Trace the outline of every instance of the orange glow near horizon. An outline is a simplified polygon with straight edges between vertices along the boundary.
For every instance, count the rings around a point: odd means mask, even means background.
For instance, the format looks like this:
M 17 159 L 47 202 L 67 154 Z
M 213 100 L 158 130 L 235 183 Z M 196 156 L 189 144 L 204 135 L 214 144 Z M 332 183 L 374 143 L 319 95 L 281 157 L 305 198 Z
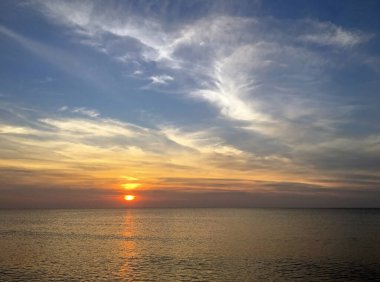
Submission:
M 126 201 L 131 201 L 135 200 L 136 196 L 134 195 L 125 195 L 124 198 Z

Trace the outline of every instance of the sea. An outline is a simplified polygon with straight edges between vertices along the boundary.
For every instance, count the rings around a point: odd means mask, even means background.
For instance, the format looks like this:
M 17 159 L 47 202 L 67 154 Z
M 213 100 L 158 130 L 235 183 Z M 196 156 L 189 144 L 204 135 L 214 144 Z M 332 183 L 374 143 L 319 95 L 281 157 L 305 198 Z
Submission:
M 186 209 L 98 209 L 0 210 L 0 281 L 380 281 L 380 209 Z

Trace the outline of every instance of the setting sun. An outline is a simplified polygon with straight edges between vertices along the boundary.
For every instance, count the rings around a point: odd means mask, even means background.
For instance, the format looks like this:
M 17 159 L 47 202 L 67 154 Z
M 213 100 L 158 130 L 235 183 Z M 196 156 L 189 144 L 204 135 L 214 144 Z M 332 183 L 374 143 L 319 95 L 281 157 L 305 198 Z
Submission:
M 131 201 L 135 200 L 136 196 L 132 195 L 127 195 L 123 198 L 127 201 Z

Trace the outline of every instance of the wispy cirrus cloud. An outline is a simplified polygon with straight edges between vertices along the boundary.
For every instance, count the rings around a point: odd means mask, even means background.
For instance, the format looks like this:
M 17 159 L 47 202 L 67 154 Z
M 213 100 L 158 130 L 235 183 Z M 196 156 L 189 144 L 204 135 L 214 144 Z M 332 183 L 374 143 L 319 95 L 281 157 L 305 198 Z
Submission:
M 156 76 L 152 76 L 148 78 L 150 79 L 152 84 L 167 84 L 174 79 L 174 78 L 168 75 L 160 75 Z
M 269 91 L 272 97 L 282 98 L 285 91 L 292 92 L 289 98 L 301 87 L 308 91 L 307 86 L 324 80 L 323 75 L 330 62 L 313 50 L 301 45 L 300 41 L 330 46 L 351 47 L 367 41 L 372 36 L 363 32 L 346 30 L 331 23 L 314 21 L 310 19 L 290 21 L 284 26 L 270 19 L 259 19 L 217 15 L 201 18 L 189 23 L 178 23 L 174 26 L 154 18 L 141 17 L 137 14 L 129 14 L 128 8 L 121 11 L 111 8 L 104 10 L 95 2 L 64 2 L 50 1 L 40 3 L 40 7 L 45 14 L 62 24 L 66 25 L 82 37 L 92 42 L 94 47 L 102 50 L 114 58 L 129 58 L 124 62 L 132 68 L 131 72 L 142 74 L 154 85 L 164 85 L 173 80 L 178 80 L 181 86 L 173 85 L 178 91 L 196 99 L 200 99 L 219 109 L 221 115 L 229 119 L 254 122 L 256 130 L 267 127 L 267 121 L 272 125 L 282 123 L 283 116 L 296 111 L 280 112 L 267 111 L 272 101 L 267 98 Z M 133 65 L 142 65 L 154 61 L 163 73 L 154 75 L 139 69 L 133 69 Z M 297 96 L 297 101 L 311 98 L 314 93 L 307 92 Z M 287 107 L 297 108 L 299 105 L 291 105 L 292 99 L 287 99 Z M 122 48 L 117 48 L 118 45 L 127 47 L 126 51 Z M 170 76 L 165 74 L 165 70 L 170 70 Z
M 98 117 L 100 115 L 97 111 L 92 109 L 88 109 L 84 107 L 78 107 L 80 108 L 76 108 L 71 111 L 74 113 L 78 113 L 89 116 L 90 117 Z
M 321 45 L 341 47 L 350 47 L 367 42 L 373 35 L 363 32 L 346 30 L 340 27 L 328 22 L 318 22 L 309 20 L 305 22 L 309 27 L 309 33 L 304 35 L 300 35 L 300 39 L 304 41 Z
M 345 47 L 353 48 L 368 41 L 373 35 L 359 30 L 350 30 L 332 23 L 308 19 L 297 19 L 284 22 L 271 18 L 249 18 L 225 15 L 212 14 L 190 21 L 170 23 L 156 17 L 144 17 L 136 13 L 132 14 L 128 8 L 118 10 L 111 6 L 104 10 L 101 4 L 94 2 L 74 2 L 44 1 L 39 3 L 38 8 L 51 19 L 70 28 L 81 40 L 86 39 L 92 42 L 94 47 L 114 58 L 128 58 L 123 62 L 131 69 L 131 73 L 137 73 L 151 82 L 151 87 L 170 86 L 170 91 L 176 90 L 187 97 L 207 102 L 218 110 L 221 117 L 232 120 L 241 131 L 253 131 L 290 148 L 314 140 L 318 143 L 334 136 L 337 124 L 352 122 L 349 118 L 350 101 L 332 100 L 326 88 L 329 73 L 335 68 L 334 60 L 339 61 L 340 57 L 336 58 L 336 49 L 322 53 L 310 45 L 322 45 L 333 48 L 341 48 L 341 52 L 345 52 Z M 149 69 L 143 67 L 153 62 L 154 66 Z
M 90 84 L 100 88 L 104 88 L 104 83 L 107 79 L 108 75 L 99 69 L 96 69 L 92 66 L 79 60 L 75 55 L 71 54 L 60 48 L 31 39 L 5 27 L 0 25 L 0 33 L 18 42 L 19 44 L 47 62 L 53 65 L 70 76 L 74 76 L 82 80 L 86 81 Z

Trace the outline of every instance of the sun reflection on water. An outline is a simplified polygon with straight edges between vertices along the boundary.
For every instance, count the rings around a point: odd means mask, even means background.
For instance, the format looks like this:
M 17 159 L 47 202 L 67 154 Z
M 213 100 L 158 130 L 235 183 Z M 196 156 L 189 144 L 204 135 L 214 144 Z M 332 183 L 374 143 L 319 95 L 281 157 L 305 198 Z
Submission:
M 134 257 L 135 259 L 138 255 L 136 251 L 136 242 L 135 238 L 136 236 L 134 219 L 133 212 L 127 211 L 123 222 L 122 233 L 122 238 L 119 249 L 120 251 L 119 257 L 123 259 L 123 263 L 119 271 L 121 277 L 125 277 L 123 278 L 129 279 L 133 278 L 134 273 L 133 272 L 133 267 L 132 265 Z

